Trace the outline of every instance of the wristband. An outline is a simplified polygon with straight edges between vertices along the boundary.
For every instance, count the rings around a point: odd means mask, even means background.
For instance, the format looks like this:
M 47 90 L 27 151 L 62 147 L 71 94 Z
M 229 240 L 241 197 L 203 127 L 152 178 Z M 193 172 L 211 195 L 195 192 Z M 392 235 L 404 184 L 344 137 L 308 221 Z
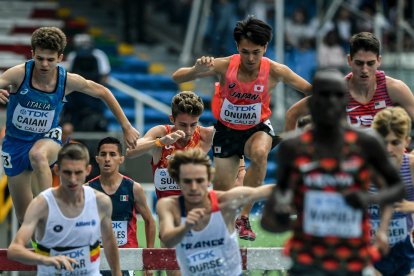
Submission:
M 153 143 L 158 147 L 163 147 L 166 145 L 164 144 L 160 141 L 160 138 L 156 138 L 155 142 Z

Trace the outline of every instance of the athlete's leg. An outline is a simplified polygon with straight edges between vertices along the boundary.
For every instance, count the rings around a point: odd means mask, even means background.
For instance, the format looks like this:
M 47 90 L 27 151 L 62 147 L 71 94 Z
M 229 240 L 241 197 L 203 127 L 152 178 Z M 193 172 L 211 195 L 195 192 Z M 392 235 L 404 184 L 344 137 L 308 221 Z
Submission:
M 52 186 L 52 174 L 50 169 L 50 165 L 56 161 L 58 152 L 61 147 L 55 140 L 49 139 L 39 139 L 33 146 L 29 152 L 29 157 L 31 165 L 33 169 L 34 175 L 32 176 L 36 178 L 35 184 L 36 182 L 39 187 L 34 187 L 32 190 L 40 192 Z
M 214 157 L 214 164 L 215 172 L 213 180 L 213 186 L 214 190 L 220 190 L 225 191 L 235 187 L 235 182 L 239 168 L 240 162 L 240 158 L 235 155 L 234 156 L 223 158 Z
M 258 131 L 251 136 L 246 142 L 244 150 L 246 156 L 250 161 L 250 165 L 247 169 L 243 184 L 244 186 L 255 187 L 261 186 L 266 175 L 267 167 L 267 161 L 268 155 L 271 149 L 272 141 L 272 137 L 266 133 L 262 131 Z M 248 216 L 253 205 L 254 204 L 247 204 L 241 212 L 241 215 Z
M 15 176 L 8 176 L 8 186 L 15 210 L 17 218 L 20 224 L 23 222 L 24 215 L 28 206 L 33 198 L 33 196 L 30 184 L 31 182 L 32 171 L 27 170 Z

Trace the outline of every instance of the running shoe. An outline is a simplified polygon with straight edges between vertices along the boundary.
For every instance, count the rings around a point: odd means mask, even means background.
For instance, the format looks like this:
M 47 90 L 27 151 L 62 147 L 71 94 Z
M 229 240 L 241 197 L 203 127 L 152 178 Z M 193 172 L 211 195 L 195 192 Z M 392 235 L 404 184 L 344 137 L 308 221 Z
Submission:
M 245 216 L 241 216 L 241 218 L 237 218 L 236 220 L 235 227 L 238 232 L 240 240 L 241 239 L 247 240 L 251 241 L 254 241 L 256 238 L 256 234 L 252 231 L 251 226 L 249 220 L 249 218 Z

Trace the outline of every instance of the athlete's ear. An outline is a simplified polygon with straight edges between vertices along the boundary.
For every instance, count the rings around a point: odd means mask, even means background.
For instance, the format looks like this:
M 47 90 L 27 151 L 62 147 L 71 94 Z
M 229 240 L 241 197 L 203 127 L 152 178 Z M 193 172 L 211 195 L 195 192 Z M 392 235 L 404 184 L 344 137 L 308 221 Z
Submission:
M 410 144 L 411 140 L 411 137 L 406 137 L 405 142 L 405 146 L 404 144 L 405 148 L 408 148 Z
M 59 175 L 59 167 L 57 163 L 56 162 L 53 166 L 53 170 L 54 174 Z
M 382 60 L 382 56 L 380 55 L 378 55 L 377 62 L 378 67 L 380 67 Z
M 175 122 L 175 120 L 173 116 L 171 115 L 169 115 L 169 119 L 172 124 L 176 123 Z
M 352 58 L 350 54 L 348 54 L 347 57 L 347 62 L 349 66 L 351 66 Z
M 89 163 L 86 168 L 87 175 L 88 177 L 91 172 L 92 168 L 92 167 Z

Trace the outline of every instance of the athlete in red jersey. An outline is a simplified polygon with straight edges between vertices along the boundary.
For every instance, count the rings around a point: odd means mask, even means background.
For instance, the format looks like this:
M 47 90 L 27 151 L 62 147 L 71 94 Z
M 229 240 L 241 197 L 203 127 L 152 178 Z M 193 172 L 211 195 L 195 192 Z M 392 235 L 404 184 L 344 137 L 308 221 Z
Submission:
M 388 250 L 387 235 L 390 216 L 382 214 L 376 238 L 375 248 L 370 245 L 369 227 L 366 207 L 368 203 L 375 202 L 389 209 L 394 201 L 401 200 L 404 196 L 404 186 L 395 167 L 388 158 L 382 142 L 372 135 L 347 126 L 344 122 L 346 101 L 346 83 L 339 71 L 325 70 L 316 73 L 313 84 L 313 94 L 309 101 L 309 106 L 313 121 L 313 128 L 293 137 L 288 138 L 281 143 L 278 153 L 277 185 L 266 204 L 262 220 L 262 226 L 269 231 L 278 232 L 289 230 L 291 224 L 289 217 L 293 210 L 297 213 L 297 220 L 292 222 L 293 235 L 286 247 L 294 263 L 288 275 L 373 275 L 371 261 L 374 252 L 378 255 L 378 250 L 384 253 Z M 372 172 L 385 180 L 383 185 L 380 185 L 378 194 L 369 193 L 368 189 Z M 371 274 L 361 273 L 370 268 Z
M 124 161 L 121 142 L 117 139 L 112 137 L 106 137 L 99 142 L 97 150 L 96 162 L 99 166 L 100 171 L 100 175 L 86 183 L 91 187 L 108 195 L 111 199 L 113 208 L 112 213 L 112 227 L 119 248 L 134 248 L 138 247 L 137 234 L 136 215 L 140 214 L 144 221 L 145 227 L 146 248 L 153 248 L 155 239 L 156 225 L 150 209 L 147 204 L 145 193 L 141 185 L 133 180 L 122 175 L 119 171 L 119 167 Z M 110 275 L 110 273 L 103 271 L 102 275 Z M 123 271 L 123 275 L 129 275 L 128 271 Z
M 214 131 L 213 127 L 205 127 L 199 126 L 199 119 L 204 109 L 204 105 L 202 99 L 194 93 L 189 91 L 184 91 L 177 94 L 172 100 L 172 114 L 170 118 L 172 125 L 159 125 L 152 128 L 141 138 L 138 141 L 135 149 L 127 151 L 127 158 L 137 157 L 145 153 L 150 153 L 152 157 L 151 163 L 154 175 L 154 182 L 158 198 L 180 194 L 180 188 L 169 175 L 167 170 L 168 162 L 174 152 L 178 150 L 183 150 L 195 147 L 199 147 L 206 152 L 210 151 Z
M 173 75 L 173 79 L 178 83 L 190 81 L 200 77 L 215 76 L 220 80 L 213 98 L 212 109 L 218 122 L 215 126 L 216 131 L 213 143 L 214 162 L 216 173 L 213 180 L 214 190 L 227 190 L 234 187 L 239 164 L 239 159 L 245 155 L 251 161 L 246 173 L 243 184 L 252 187 L 258 187 L 262 184 L 266 174 L 267 158 L 276 136 L 269 120 L 271 113 L 269 106 L 272 90 L 279 82 L 283 82 L 304 93 L 309 92 L 311 88 L 310 84 L 286 66 L 263 57 L 272 36 L 272 28 L 264 22 L 253 17 L 249 17 L 245 20 L 237 23 L 233 33 L 237 46 L 238 54 L 221 58 L 208 57 L 204 56 L 198 59 L 193 67 L 184 67 L 177 70 Z M 251 205 L 244 207 L 241 213 L 242 217 L 237 223 L 240 239 L 255 240 L 255 233 L 251 230 L 248 218 L 251 209 Z
M 374 115 L 382 109 L 388 106 L 398 105 L 405 109 L 413 121 L 414 119 L 414 97 L 410 89 L 405 83 L 400 80 L 392 78 L 377 70 L 381 64 L 380 47 L 380 43 L 376 37 L 371 33 L 367 32 L 362 32 L 353 36 L 350 40 L 350 52 L 348 56 L 348 64 L 351 68 L 351 73 L 346 78 L 348 85 L 349 101 L 346 109 L 349 116 L 348 120 L 353 126 L 370 127 Z M 291 130 L 295 128 L 296 123 L 299 118 L 309 113 L 307 106 L 307 98 L 305 98 L 295 104 L 286 112 L 285 130 Z

